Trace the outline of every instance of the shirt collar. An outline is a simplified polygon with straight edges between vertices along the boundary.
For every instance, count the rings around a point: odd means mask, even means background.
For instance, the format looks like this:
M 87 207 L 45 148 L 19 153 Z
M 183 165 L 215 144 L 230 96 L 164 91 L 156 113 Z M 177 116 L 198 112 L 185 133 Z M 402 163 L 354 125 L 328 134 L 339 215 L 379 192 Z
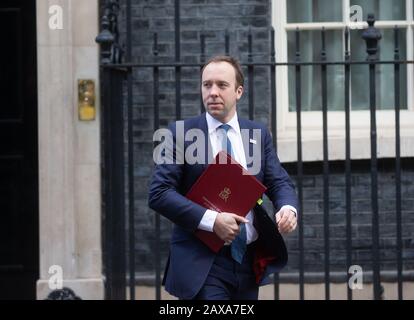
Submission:
M 213 117 L 207 112 L 206 113 L 206 117 L 208 129 L 209 134 L 210 134 L 214 131 L 221 125 L 224 124 Z M 227 124 L 238 133 L 240 133 L 240 128 L 238 118 L 237 111 L 236 111 L 234 116 L 233 117 Z

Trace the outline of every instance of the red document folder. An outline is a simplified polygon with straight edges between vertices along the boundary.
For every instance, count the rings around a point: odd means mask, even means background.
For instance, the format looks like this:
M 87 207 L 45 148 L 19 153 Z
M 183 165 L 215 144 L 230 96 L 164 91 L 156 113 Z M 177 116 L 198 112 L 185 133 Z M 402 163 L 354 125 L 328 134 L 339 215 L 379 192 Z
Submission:
M 225 152 L 221 151 L 217 155 L 214 162 L 209 165 L 189 191 L 186 196 L 189 199 L 208 209 L 220 212 L 230 212 L 245 217 L 249 211 L 253 208 L 257 201 L 262 195 L 266 191 L 266 187 Z M 202 230 L 196 230 L 195 235 L 207 245 L 213 252 L 218 252 L 225 243 L 215 233 Z

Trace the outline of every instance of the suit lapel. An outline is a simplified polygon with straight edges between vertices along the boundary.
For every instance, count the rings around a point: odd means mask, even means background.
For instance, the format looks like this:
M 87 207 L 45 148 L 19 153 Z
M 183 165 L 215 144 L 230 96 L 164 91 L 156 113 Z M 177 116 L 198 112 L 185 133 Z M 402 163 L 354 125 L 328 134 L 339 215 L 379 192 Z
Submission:
M 244 130 L 248 130 L 249 135 L 243 134 L 241 134 L 242 139 L 243 143 L 244 153 L 245 151 L 246 160 L 250 159 L 249 158 L 248 156 L 253 154 L 253 143 L 252 145 L 251 140 L 253 137 L 253 126 L 247 121 L 243 119 L 239 118 L 239 124 L 241 132 L 242 133 L 244 128 Z M 251 168 L 253 164 L 251 163 L 247 163 L 247 169 Z M 254 175 L 257 177 L 258 175 L 259 174 Z M 248 146 L 247 148 L 245 147 Z

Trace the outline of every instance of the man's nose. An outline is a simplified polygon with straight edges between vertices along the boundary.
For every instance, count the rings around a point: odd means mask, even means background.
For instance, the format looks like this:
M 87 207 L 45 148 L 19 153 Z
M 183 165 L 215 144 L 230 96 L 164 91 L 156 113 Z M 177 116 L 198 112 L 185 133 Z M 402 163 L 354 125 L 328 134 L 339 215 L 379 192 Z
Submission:
M 216 85 L 212 85 L 210 92 L 210 95 L 215 97 L 218 96 L 218 89 Z

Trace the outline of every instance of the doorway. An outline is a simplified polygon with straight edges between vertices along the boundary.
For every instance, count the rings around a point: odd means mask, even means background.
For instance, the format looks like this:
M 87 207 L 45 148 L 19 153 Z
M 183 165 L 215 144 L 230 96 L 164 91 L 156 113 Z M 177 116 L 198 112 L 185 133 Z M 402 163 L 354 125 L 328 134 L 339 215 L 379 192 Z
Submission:
M 36 282 L 39 277 L 38 212 L 38 152 L 37 129 L 37 76 L 36 53 L 36 13 L 35 0 L 1 0 L 0 5 L 0 38 L 3 44 L 0 53 L 0 206 L 0 299 L 36 299 Z

